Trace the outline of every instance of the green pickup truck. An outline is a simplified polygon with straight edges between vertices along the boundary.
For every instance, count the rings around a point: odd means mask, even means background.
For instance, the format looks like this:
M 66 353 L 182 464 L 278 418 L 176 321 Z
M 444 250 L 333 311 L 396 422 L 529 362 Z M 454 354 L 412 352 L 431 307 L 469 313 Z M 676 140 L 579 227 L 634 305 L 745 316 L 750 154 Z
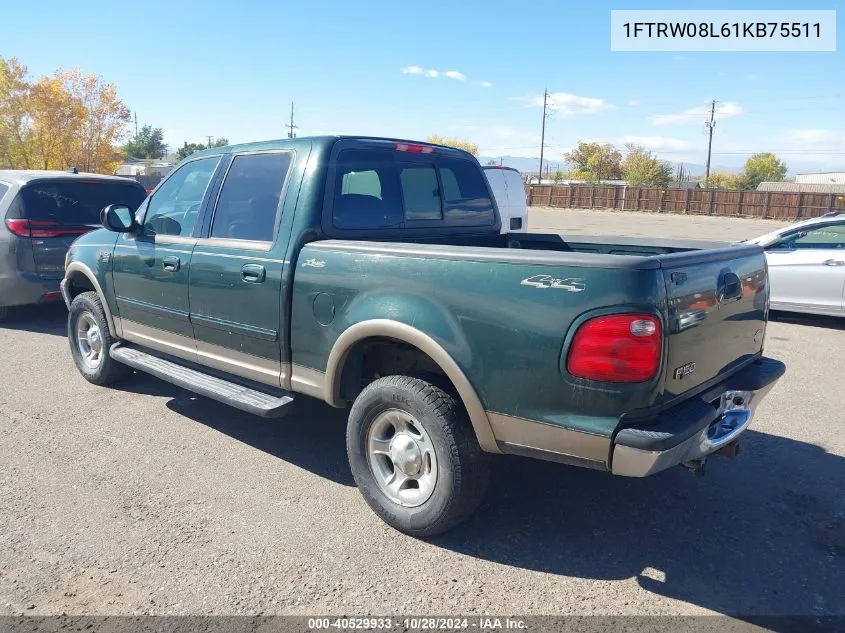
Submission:
M 382 519 L 399 530 L 422 537 L 445 531 L 477 509 L 487 487 L 491 454 L 511 453 L 639 478 L 679 464 L 700 473 L 711 453 L 733 454 L 757 404 L 785 370 L 783 363 L 762 356 L 769 293 L 764 255 L 760 246 L 581 238 L 571 241 L 554 234 L 500 233 L 499 213 L 481 168 L 472 156 L 457 149 L 383 138 L 315 137 L 215 148 L 196 153 L 176 167 L 135 212 L 115 204 L 102 210 L 104 228 L 77 239 L 68 252 L 61 289 L 69 309 L 68 336 L 74 362 L 88 382 L 112 385 L 136 369 L 259 416 L 281 417 L 300 393 L 348 410 L 347 450 L 351 471 L 365 500 Z

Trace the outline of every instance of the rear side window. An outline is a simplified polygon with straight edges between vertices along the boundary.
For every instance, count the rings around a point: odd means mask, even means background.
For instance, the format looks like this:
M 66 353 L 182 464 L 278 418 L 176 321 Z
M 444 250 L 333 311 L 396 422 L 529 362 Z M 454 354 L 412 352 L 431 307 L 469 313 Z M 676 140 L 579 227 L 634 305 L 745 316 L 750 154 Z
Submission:
M 421 227 L 454 226 L 489 226 L 495 224 L 495 213 L 484 176 L 478 166 L 471 161 L 433 154 L 412 158 L 401 152 L 365 149 L 344 149 L 338 154 L 335 174 L 332 213 L 334 227 L 340 229 L 362 229 L 411 228 L 416 224 Z
M 219 195 L 212 225 L 211 237 L 255 241 L 273 241 L 274 234 L 280 203 L 281 194 L 293 156 L 290 152 L 271 153 L 249 154 L 235 156 L 230 166 Z
M 3 198 L 7 191 L 8 191 L 9 187 L 3 183 L 0 183 L 0 200 L 1 202 Z
M 23 217 L 33 220 L 50 221 L 66 225 L 99 225 L 100 212 L 106 205 L 115 204 L 127 206 L 134 212 L 146 197 L 145 190 L 139 186 L 117 182 L 67 180 L 67 182 L 35 182 L 23 187 L 20 194 L 23 205 Z

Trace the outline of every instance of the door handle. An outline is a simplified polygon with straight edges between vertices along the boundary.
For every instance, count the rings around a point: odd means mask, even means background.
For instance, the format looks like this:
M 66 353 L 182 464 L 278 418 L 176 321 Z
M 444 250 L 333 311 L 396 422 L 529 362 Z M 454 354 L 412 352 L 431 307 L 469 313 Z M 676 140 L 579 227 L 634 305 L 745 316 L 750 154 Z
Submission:
M 823 262 L 824 265 L 829 266 L 841 266 L 845 265 L 845 261 L 841 260 L 829 259 Z
M 266 271 L 264 266 L 256 264 L 245 264 L 242 268 L 242 278 L 245 283 L 262 283 L 266 277 Z
M 162 261 L 163 269 L 167 271 L 174 272 L 178 271 L 181 265 L 181 261 L 179 257 L 173 256 L 163 257 Z

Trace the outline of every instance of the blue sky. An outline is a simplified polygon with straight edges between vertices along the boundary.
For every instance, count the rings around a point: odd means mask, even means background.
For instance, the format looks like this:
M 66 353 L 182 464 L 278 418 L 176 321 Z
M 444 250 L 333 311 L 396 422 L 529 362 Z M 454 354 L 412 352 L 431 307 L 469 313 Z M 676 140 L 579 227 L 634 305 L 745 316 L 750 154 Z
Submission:
M 120 95 L 141 123 L 163 128 L 170 148 L 213 135 L 236 142 L 285 137 L 291 101 L 295 101 L 299 134 L 344 133 L 422 138 L 432 133 L 457 136 L 478 142 L 482 156 L 539 156 L 542 89 L 552 92 L 555 111 L 547 123 L 547 158 L 562 163 L 561 154 L 580 140 L 641 143 L 668 160 L 703 163 L 706 150 L 705 110 L 708 99 L 719 99 L 713 163 L 730 167 L 741 163 L 753 151 L 776 151 L 794 171 L 845 168 L 845 59 L 841 35 L 836 53 L 630 53 L 609 51 L 610 8 L 678 9 L 677 2 L 601 3 L 469 1 L 387 2 L 278 2 L 242 0 L 238 2 L 41 2 L 37 11 L 48 18 L 33 22 L 32 6 L 18 2 L 4 6 L 0 56 L 17 56 L 35 75 L 78 66 L 116 84 Z M 747 1 L 741 8 L 796 9 L 797 3 Z M 845 4 L 833 2 L 811 8 L 839 9 L 837 29 L 842 33 Z M 728 3 L 699 2 L 687 8 L 737 8 Z

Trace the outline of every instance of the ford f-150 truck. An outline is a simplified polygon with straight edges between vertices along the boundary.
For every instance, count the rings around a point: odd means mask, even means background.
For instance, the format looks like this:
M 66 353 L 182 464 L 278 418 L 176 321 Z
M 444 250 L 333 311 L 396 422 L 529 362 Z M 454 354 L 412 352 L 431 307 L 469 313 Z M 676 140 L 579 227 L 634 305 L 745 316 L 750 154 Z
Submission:
M 111 385 L 137 369 L 246 411 L 275 418 L 301 393 L 340 408 L 349 405 L 347 448 L 350 470 L 365 500 L 386 523 L 417 537 L 447 531 L 477 508 L 487 487 L 491 455 L 510 452 L 639 478 L 679 464 L 700 472 L 708 454 L 733 452 L 759 401 L 785 370 L 782 363 L 762 356 L 769 293 L 764 255 L 759 245 L 701 245 L 621 238 L 600 240 L 525 233 L 501 234 L 496 204 L 478 162 L 466 152 L 446 147 L 380 138 L 318 137 L 249 144 L 198 151 L 175 168 L 136 211 L 112 204 L 101 212 L 105 228 L 80 237 L 68 252 L 62 291 L 69 309 L 68 336 L 74 362 L 88 382 Z

